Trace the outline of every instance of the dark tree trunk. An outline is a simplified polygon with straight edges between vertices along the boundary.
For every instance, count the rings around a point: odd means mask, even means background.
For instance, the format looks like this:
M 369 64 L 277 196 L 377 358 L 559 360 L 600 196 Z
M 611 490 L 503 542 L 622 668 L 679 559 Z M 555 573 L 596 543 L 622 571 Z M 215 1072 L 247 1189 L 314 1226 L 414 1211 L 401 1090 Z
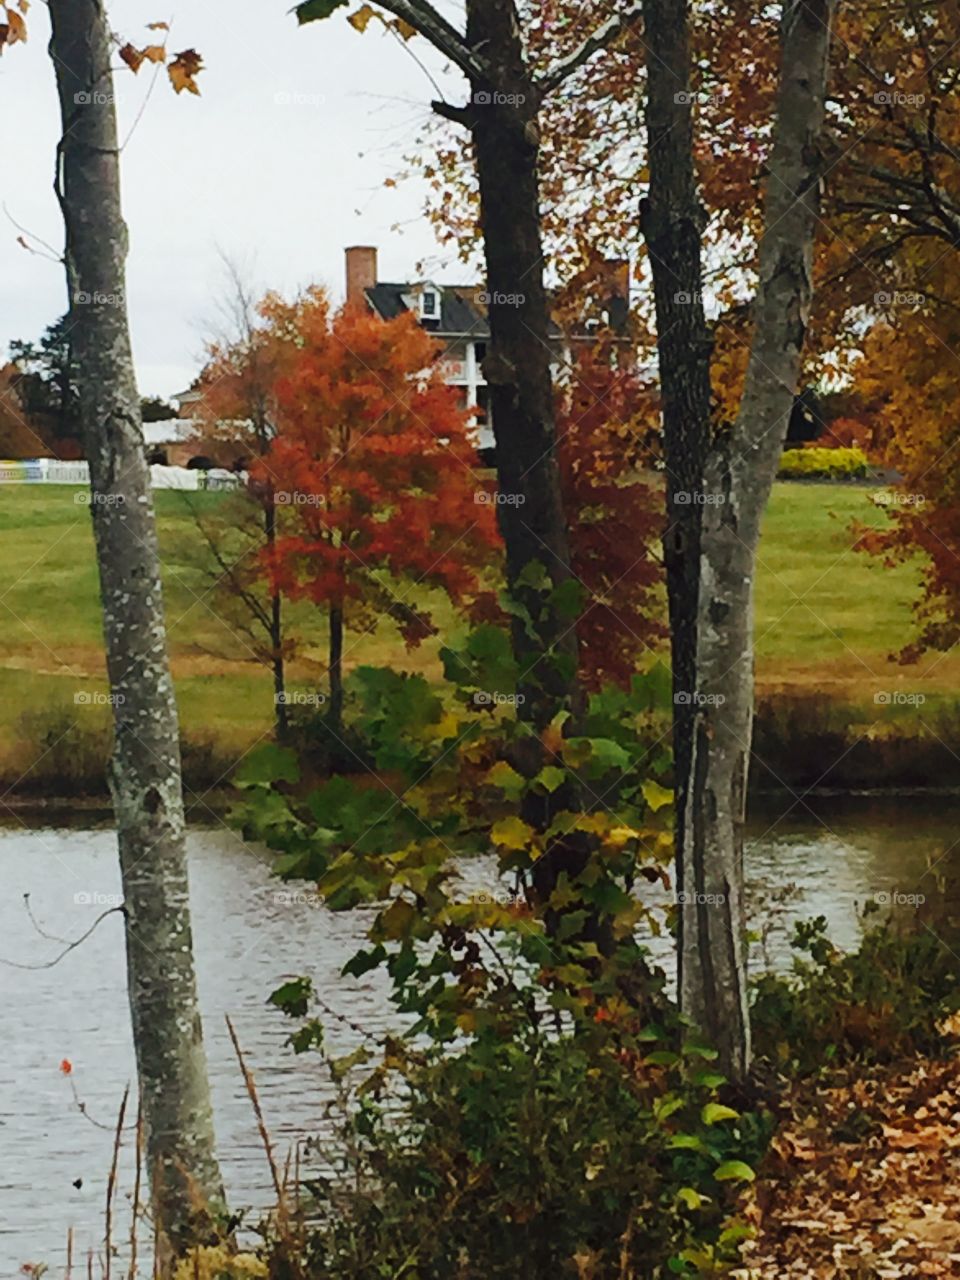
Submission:
M 686 0 L 644 0 L 644 21 L 649 53 L 646 112 L 650 193 L 641 210 L 643 231 L 647 242 L 655 288 L 666 477 L 667 524 L 664 539 L 664 559 L 667 573 L 674 700 L 673 723 L 676 847 L 681 850 L 696 719 L 697 661 L 697 627 L 700 590 L 700 548 L 703 505 L 696 499 L 701 495 L 711 427 L 710 338 L 703 308 L 701 242 L 705 216 L 699 197 L 693 157 L 693 124 Z M 678 856 L 676 870 L 677 895 L 685 891 L 683 859 Z M 685 912 L 679 911 L 678 953 L 682 961 Z
M 164 1251 L 177 1254 L 211 1233 L 211 1211 L 222 1208 L 222 1183 L 215 1155 L 212 1116 L 193 962 L 176 703 L 167 658 L 156 530 L 124 297 L 127 233 L 120 207 L 119 164 L 108 23 L 100 0 L 50 0 L 53 34 L 50 49 L 58 86 L 63 134 L 58 156 L 58 188 L 65 222 L 67 271 L 85 447 L 91 472 L 91 506 L 100 579 L 107 666 L 114 707 L 115 745 L 110 774 L 124 888 L 129 991 L 146 1135 L 145 1154 Z
M 567 532 L 562 505 L 556 449 L 549 304 L 545 287 L 539 200 L 539 96 L 526 65 L 513 0 L 469 0 L 466 38 L 497 70 L 499 87 L 473 82 L 469 117 L 476 153 L 487 278 L 486 285 L 491 342 L 483 370 L 489 386 L 500 493 L 509 499 L 498 507 L 506 552 L 507 582 L 512 595 L 528 613 L 531 625 L 516 616 L 512 621 L 513 646 L 520 673 L 521 716 L 537 734 L 562 710 L 575 708 L 577 692 L 577 649 L 575 628 L 548 597 L 570 578 Z
M 283 627 L 282 600 L 279 592 L 273 591 L 270 597 L 269 637 L 272 654 L 271 665 L 273 674 L 276 736 L 279 742 L 285 743 L 289 736 L 289 721 L 286 702 L 285 667 L 283 652 Z M 272 492 L 264 505 L 264 527 L 265 541 L 268 549 L 272 549 L 276 540 L 276 513 Z

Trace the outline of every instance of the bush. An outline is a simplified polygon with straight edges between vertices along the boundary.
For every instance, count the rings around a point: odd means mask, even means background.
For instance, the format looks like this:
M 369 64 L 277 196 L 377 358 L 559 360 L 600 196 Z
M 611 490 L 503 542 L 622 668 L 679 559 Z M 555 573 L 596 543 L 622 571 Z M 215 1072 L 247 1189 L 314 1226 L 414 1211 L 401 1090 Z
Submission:
M 307 1220 L 317 1223 L 291 1251 L 289 1237 L 271 1243 L 297 1259 L 303 1274 L 341 1280 L 410 1274 L 420 1280 L 517 1280 L 549 1280 L 562 1276 L 631 1278 L 726 1273 L 749 1230 L 731 1218 L 738 1188 L 754 1175 L 742 1157 L 755 1159 L 768 1136 L 758 1121 L 716 1101 L 721 1078 L 710 1068 L 711 1051 L 692 1045 L 680 1053 L 665 1047 L 673 1037 L 593 1019 L 557 1034 L 500 1035 L 495 1029 L 470 1037 L 462 1050 L 418 1052 L 391 1041 L 384 1057 L 398 1087 L 386 1092 L 384 1067 L 341 1099 L 351 1110 L 333 1154 L 323 1150 L 334 1176 L 308 1184 L 316 1199 L 303 1205 Z M 340 1082 L 361 1054 L 331 1065 Z
M 13 748 L 5 762 L 3 782 L 4 786 L 21 794 L 71 798 L 104 795 L 107 790 L 106 773 L 111 747 L 111 732 L 108 714 L 86 708 L 81 713 L 73 703 L 53 705 L 24 713 L 17 719 Z
M 781 458 L 778 474 L 781 478 L 794 479 L 814 479 L 818 478 L 842 480 L 866 477 L 868 470 L 868 459 L 860 447 L 836 448 L 814 446 L 803 448 L 785 450 Z
M 960 1007 L 960 929 L 957 921 L 936 921 L 933 929 L 914 922 L 905 925 L 891 918 L 869 929 L 857 951 L 844 953 L 827 940 L 825 917 L 797 924 L 793 946 L 810 958 L 796 960 L 791 975 L 765 974 L 756 982 L 752 1018 L 756 1052 L 780 1068 L 803 1076 L 828 1066 L 857 1062 L 888 1062 L 909 1054 L 941 1055 L 954 1037 L 953 1016 Z

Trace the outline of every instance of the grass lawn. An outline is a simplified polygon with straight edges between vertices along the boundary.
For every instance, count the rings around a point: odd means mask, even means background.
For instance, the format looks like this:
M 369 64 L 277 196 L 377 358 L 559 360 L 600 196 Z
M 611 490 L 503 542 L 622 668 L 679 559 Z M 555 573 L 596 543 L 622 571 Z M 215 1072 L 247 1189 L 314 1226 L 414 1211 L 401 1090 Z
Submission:
M 871 557 L 853 552 L 849 524 L 854 517 L 879 524 L 886 516 L 871 503 L 867 488 L 781 483 L 775 489 L 762 538 L 757 589 L 757 674 L 762 691 L 821 691 L 833 700 L 867 706 L 881 690 L 923 691 L 932 700 L 949 699 L 960 681 L 960 656 L 930 655 L 914 667 L 903 667 L 889 657 L 912 637 L 910 605 L 919 581 L 916 566 L 888 570 Z M 67 487 L 11 485 L 0 490 L 0 535 L 4 552 L 0 574 L 0 753 L 16 751 L 24 717 L 55 706 L 73 708 L 75 692 L 105 689 L 96 576 L 89 508 L 77 500 L 82 491 Z M 268 673 L 253 661 L 246 642 L 217 615 L 204 573 L 191 560 L 190 546 L 198 536 L 181 494 L 163 491 L 157 495 L 171 654 L 185 732 L 197 739 L 213 739 L 226 751 L 241 750 L 272 724 L 272 689 Z M 407 654 L 391 625 L 372 636 L 347 638 L 347 665 L 370 661 L 437 674 L 437 640 Z M 303 641 L 300 658 L 292 664 L 293 684 L 319 684 L 325 634 L 319 610 L 300 605 L 293 614 Z M 224 500 L 217 494 L 190 495 L 203 506 Z M 84 712 L 91 717 L 106 713 L 93 706 Z

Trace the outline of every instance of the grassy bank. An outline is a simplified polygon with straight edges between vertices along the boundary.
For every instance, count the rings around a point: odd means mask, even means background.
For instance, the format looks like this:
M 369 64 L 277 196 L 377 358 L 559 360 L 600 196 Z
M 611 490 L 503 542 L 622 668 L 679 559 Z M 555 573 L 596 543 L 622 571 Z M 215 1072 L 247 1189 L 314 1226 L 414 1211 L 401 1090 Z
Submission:
M 913 636 L 910 606 L 919 582 L 920 565 L 891 570 L 853 550 L 852 519 L 881 524 L 885 518 L 865 487 L 827 484 L 778 484 L 765 522 L 757 581 L 757 674 L 762 703 L 758 741 L 768 780 L 787 771 L 807 779 L 825 759 L 815 742 L 824 732 L 849 737 L 854 757 L 829 780 L 832 785 L 871 785 L 864 779 L 895 777 L 897 751 L 888 747 L 882 769 L 866 766 L 882 754 L 877 742 L 944 739 L 934 755 L 945 768 L 953 751 L 952 710 L 960 676 L 960 655 L 932 655 L 908 668 L 891 657 Z M 106 692 L 90 511 L 68 487 L 11 486 L 0 491 L 0 535 L 5 553 L 0 564 L 0 787 L 25 794 L 80 791 L 101 767 L 107 744 L 108 708 L 94 700 Z M 172 662 L 183 720 L 188 781 L 199 792 L 217 784 L 244 751 L 272 727 L 272 691 L 269 674 L 252 659 L 247 643 L 218 614 L 209 584 L 197 562 L 198 532 L 182 495 L 159 491 L 157 498 Z M 348 639 L 347 663 L 390 663 L 438 677 L 437 639 L 406 655 L 389 625 L 374 635 Z M 313 687 L 321 681 L 325 634 L 319 612 L 304 605 L 292 613 L 303 644 L 291 668 L 292 683 Z M 923 769 L 934 763 L 908 746 L 898 754 Z M 201 511 L 224 500 L 219 494 L 189 495 Z M 960 785 L 960 762 L 955 777 L 934 781 Z M 90 694 L 91 702 L 76 703 L 77 694 Z

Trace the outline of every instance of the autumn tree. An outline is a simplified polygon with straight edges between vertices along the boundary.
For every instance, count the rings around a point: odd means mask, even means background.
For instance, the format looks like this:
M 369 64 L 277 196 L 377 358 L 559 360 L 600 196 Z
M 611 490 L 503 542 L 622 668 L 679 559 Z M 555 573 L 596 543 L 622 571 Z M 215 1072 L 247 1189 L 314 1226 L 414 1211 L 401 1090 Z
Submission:
M 634 371 L 620 368 L 611 357 L 609 342 L 602 341 L 578 358 L 567 386 L 558 392 L 557 428 L 562 497 L 568 521 L 572 571 L 580 593 L 576 621 L 581 678 L 586 688 L 595 690 L 610 682 L 627 688 L 641 658 L 665 638 L 661 591 L 663 569 L 660 548 L 663 520 L 661 484 L 652 469 L 651 427 L 658 421 L 659 404 L 653 388 Z
M 116 47 L 101 0 L 50 0 L 51 55 L 57 86 L 62 134 L 57 150 L 56 189 L 64 219 L 66 276 L 70 306 L 65 328 L 75 369 L 79 416 L 91 479 L 91 502 L 115 736 L 109 777 L 117 829 L 124 900 L 129 993 L 145 1133 L 145 1153 L 160 1251 L 157 1266 L 165 1274 L 169 1260 L 209 1237 L 222 1202 L 192 950 L 177 713 L 166 648 L 158 547 L 125 299 L 126 228 L 121 212 L 119 154 L 112 62 L 114 51 L 132 68 L 145 58 L 167 61 L 165 45 Z M 5 1 L 0 26 L 0 47 L 26 40 L 27 0 Z M 175 88 L 197 88 L 188 73 L 199 68 L 197 55 L 191 51 L 168 62 Z
M 467 420 L 437 363 L 439 347 L 408 313 L 386 322 L 353 306 L 332 314 L 323 291 L 313 288 L 292 304 L 270 303 L 274 326 L 289 345 L 289 362 L 274 388 L 279 429 L 264 457 L 253 462 L 254 481 L 271 487 L 280 517 L 275 544 L 262 557 L 274 589 L 293 599 L 309 599 L 325 608 L 329 625 L 329 724 L 338 735 L 342 731 L 344 639 L 345 628 L 371 628 L 384 618 L 393 619 L 409 644 L 418 644 L 434 630 L 415 588 L 439 588 L 457 605 L 473 604 L 490 595 L 484 574 L 495 562 L 499 542 L 492 498 L 478 473 L 478 459 L 467 433 Z
M 516 500 L 498 510 L 505 547 L 508 585 L 518 607 L 512 612 L 512 638 L 524 700 L 522 714 L 532 727 L 524 770 L 535 774 L 542 763 L 538 735 L 559 713 L 576 705 L 576 636 L 559 601 L 572 574 L 557 465 L 549 305 L 545 286 L 539 182 L 540 114 L 544 101 L 593 56 L 620 38 L 639 9 L 627 6 L 612 15 L 604 4 L 590 4 L 573 27 L 558 26 L 549 58 L 538 64 L 528 57 L 524 24 L 513 0 L 467 0 L 465 29 L 461 31 L 427 0 L 386 0 L 376 7 L 364 3 L 349 19 L 362 30 L 385 9 L 395 30 L 406 40 L 419 33 L 464 74 L 470 88 L 466 105 L 433 102 L 433 111 L 463 128 L 475 164 L 486 269 L 491 339 L 483 371 L 489 387 L 500 491 Z M 301 23 L 325 17 L 347 5 L 347 0 L 307 0 L 296 7 Z
M 190 409 L 199 426 L 200 448 L 215 457 L 221 451 L 247 463 L 268 453 L 278 430 L 279 409 L 275 390 L 294 350 L 289 334 L 276 322 L 289 314 L 272 295 L 258 301 L 237 266 L 227 261 L 228 292 L 223 305 L 225 320 L 223 333 L 208 344 L 206 362 L 196 386 L 198 398 Z M 193 508 L 206 552 L 204 560 L 223 617 L 250 648 L 252 654 L 272 671 L 276 732 L 281 741 L 287 736 L 286 663 L 292 647 L 285 633 L 281 592 L 262 574 L 261 551 L 271 554 L 277 537 L 277 512 L 272 478 L 264 472 L 215 511 Z

